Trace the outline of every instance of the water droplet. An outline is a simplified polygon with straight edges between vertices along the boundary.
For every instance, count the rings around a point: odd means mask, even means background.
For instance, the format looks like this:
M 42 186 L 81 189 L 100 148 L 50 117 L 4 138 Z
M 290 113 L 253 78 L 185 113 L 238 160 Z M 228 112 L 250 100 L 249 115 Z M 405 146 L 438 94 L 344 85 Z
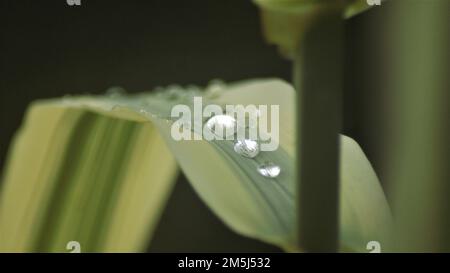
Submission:
M 214 79 L 209 82 L 207 87 L 206 88 L 205 96 L 211 99 L 219 97 L 226 87 L 226 83 L 223 81 L 219 79 Z
M 234 135 L 236 131 L 236 120 L 232 116 L 224 115 L 216 115 L 212 117 L 207 121 L 205 126 L 213 133 L 217 136 L 221 138 L 225 138 L 229 136 Z
M 117 98 L 122 96 L 126 94 L 126 90 L 121 87 L 120 87 L 114 86 L 116 87 L 111 87 L 106 90 L 105 94 L 110 97 L 113 98 Z
M 265 177 L 274 178 L 278 176 L 280 174 L 281 170 L 279 166 L 271 162 L 267 162 L 260 165 L 259 165 L 257 169 L 260 174 Z
M 249 139 L 245 139 L 243 140 L 239 140 L 235 143 L 234 147 L 234 151 L 240 155 L 250 158 L 253 158 L 257 156 L 259 152 L 259 144 L 254 140 Z

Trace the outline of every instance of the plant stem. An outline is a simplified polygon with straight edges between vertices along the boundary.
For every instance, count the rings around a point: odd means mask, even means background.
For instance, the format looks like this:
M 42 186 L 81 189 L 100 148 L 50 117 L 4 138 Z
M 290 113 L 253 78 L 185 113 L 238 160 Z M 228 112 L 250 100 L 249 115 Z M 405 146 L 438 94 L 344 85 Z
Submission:
M 396 244 L 392 250 L 404 252 L 450 252 L 450 172 L 449 168 L 450 154 L 449 148 L 450 132 L 449 114 L 450 104 L 450 87 L 449 80 L 450 60 L 449 49 L 450 45 L 449 16 L 450 4 L 448 0 L 421 1 L 417 0 L 392 1 L 387 19 L 392 30 L 389 38 L 391 54 L 388 59 L 391 63 L 387 88 L 392 108 L 390 112 L 394 113 L 391 119 L 392 136 L 386 151 L 386 161 L 389 165 L 388 185 L 392 185 L 394 201 L 394 209 L 397 225 L 395 235 Z
M 300 248 L 308 252 L 334 252 L 338 251 L 339 191 L 339 136 L 342 116 L 341 111 L 343 76 L 343 27 L 344 23 L 340 12 L 332 11 L 322 15 L 314 22 L 305 34 L 294 63 L 294 82 L 297 92 L 297 157 L 298 171 L 297 175 L 299 200 L 299 228 L 298 232 Z

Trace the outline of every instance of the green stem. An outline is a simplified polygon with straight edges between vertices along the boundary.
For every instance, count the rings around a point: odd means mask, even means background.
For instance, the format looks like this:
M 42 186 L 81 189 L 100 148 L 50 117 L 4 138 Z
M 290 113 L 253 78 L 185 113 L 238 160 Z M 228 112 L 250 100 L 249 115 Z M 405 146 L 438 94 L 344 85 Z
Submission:
M 389 48 L 391 48 L 390 67 L 387 91 L 392 107 L 390 112 L 394 113 L 391 120 L 392 137 L 386 151 L 386 160 L 389 164 L 388 185 L 392 186 L 394 201 L 394 209 L 397 227 L 395 235 L 396 243 L 393 250 L 404 252 L 450 252 L 450 172 L 449 168 L 450 156 L 449 146 L 450 132 L 449 114 L 450 104 L 449 80 L 450 60 L 449 49 L 450 45 L 449 18 L 450 2 L 446 0 L 423 1 L 417 0 L 401 0 L 392 2 L 387 17 L 391 31 Z
M 299 194 L 299 248 L 309 252 L 334 252 L 338 251 L 339 189 L 339 136 L 342 116 L 341 111 L 343 68 L 343 19 L 340 11 L 332 11 L 317 18 L 303 37 L 301 47 L 298 51 L 294 65 L 294 84 L 297 90 L 297 129 L 297 149 L 298 171 L 297 178 L 299 182 L 298 190 Z

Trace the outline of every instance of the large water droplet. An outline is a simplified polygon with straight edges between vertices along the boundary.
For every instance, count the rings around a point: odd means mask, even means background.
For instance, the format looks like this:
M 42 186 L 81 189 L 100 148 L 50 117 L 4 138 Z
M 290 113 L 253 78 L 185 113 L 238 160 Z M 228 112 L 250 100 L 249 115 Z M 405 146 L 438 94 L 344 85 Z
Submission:
M 239 140 L 235 143 L 234 147 L 234 151 L 240 155 L 250 158 L 253 158 L 257 156 L 259 152 L 259 144 L 254 140 L 249 139 L 245 139 L 243 140 Z
M 273 178 L 277 177 L 280 173 L 281 172 L 281 168 L 277 165 L 271 162 L 267 162 L 260 165 L 259 165 L 257 169 L 260 174 L 265 177 Z
M 229 136 L 234 135 L 236 131 L 236 120 L 232 116 L 224 115 L 216 115 L 212 117 L 206 122 L 206 128 L 207 128 L 213 133 L 217 136 L 224 139 L 225 138 Z

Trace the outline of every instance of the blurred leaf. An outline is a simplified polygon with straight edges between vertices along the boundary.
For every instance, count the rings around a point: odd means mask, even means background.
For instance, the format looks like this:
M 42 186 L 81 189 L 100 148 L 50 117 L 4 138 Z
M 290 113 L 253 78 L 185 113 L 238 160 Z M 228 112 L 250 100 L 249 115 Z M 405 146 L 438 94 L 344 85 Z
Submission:
M 310 25 L 313 24 L 317 17 L 322 16 L 326 16 L 330 12 L 339 12 L 346 19 L 362 12 L 370 7 L 366 0 L 253 0 L 261 8 L 262 23 L 266 40 L 270 43 L 279 46 L 281 53 L 289 58 L 293 58 L 293 55 L 301 44 L 304 33 L 308 31 Z
M 174 160 L 167 149 L 166 144 L 202 200 L 232 229 L 241 234 L 280 246 L 288 251 L 296 251 L 296 187 L 294 178 L 295 124 L 294 89 L 279 79 L 249 81 L 228 85 L 214 98 L 202 92 L 170 89 L 163 93 L 147 93 L 135 95 L 84 96 L 34 102 L 30 108 L 24 125 L 12 146 L 0 198 L 1 251 L 64 251 L 67 241 L 80 241 L 82 251 L 140 251 L 145 246 L 163 208 L 174 177 Z M 169 116 L 173 105 L 180 104 L 191 105 L 194 96 L 204 95 L 205 104 L 280 105 L 280 148 L 272 152 L 262 152 L 254 159 L 244 158 L 233 151 L 233 141 L 175 141 L 170 134 L 173 121 Z M 384 241 L 389 232 L 391 221 L 390 211 L 376 175 L 359 146 L 346 136 L 341 138 L 342 155 L 341 166 L 341 238 L 343 250 L 364 251 L 368 241 Z M 281 166 L 281 174 L 275 178 L 267 178 L 260 175 L 255 168 L 268 160 Z
M 3 181 L 0 202 L 0 252 L 6 252 L 66 252 L 66 244 L 72 240 L 80 242 L 82 252 L 101 251 L 135 251 L 146 247 L 149 234 L 155 227 L 175 176 L 176 164 L 154 126 L 150 123 L 138 123 L 123 119 L 117 119 L 85 111 L 82 107 L 65 105 L 64 100 L 36 102 L 30 107 L 23 127 L 18 134 L 12 146 Z

